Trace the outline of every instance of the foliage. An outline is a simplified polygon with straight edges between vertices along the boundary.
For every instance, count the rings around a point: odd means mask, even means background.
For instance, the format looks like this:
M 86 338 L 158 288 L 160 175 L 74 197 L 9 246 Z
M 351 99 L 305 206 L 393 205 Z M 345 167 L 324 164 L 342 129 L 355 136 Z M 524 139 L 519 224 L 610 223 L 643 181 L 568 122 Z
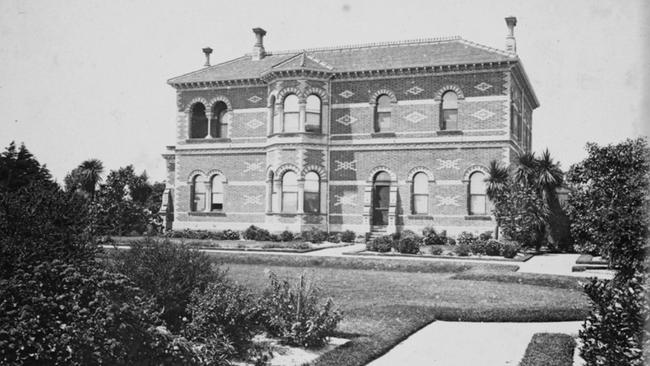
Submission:
M 455 239 L 451 237 L 447 237 L 446 243 L 447 245 L 451 245 L 452 246 L 457 244 Z
M 459 243 L 458 245 L 454 247 L 454 252 L 459 256 L 470 256 L 468 255 L 472 252 L 471 251 L 470 245 L 466 244 L 461 244 Z
M 294 240 L 294 234 L 291 232 L 287 230 L 285 230 L 281 232 L 280 236 L 280 240 L 285 242 Z
M 356 238 L 356 234 L 355 232 L 350 230 L 345 230 L 347 231 L 342 232 L 340 237 L 342 242 L 348 243 L 352 243 L 354 242 Z
M 340 243 L 341 241 L 341 237 L 340 233 L 332 232 L 331 231 L 328 235 L 328 237 L 327 241 L 331 243 Z
M 421 239 L 416 236 L 415 237 L 411 236 L 402 237 L 398 242 L 396 248 L 399 253 L 406 254 L 416 254 L 419 252 L 420 248 Z
M 50 186 L 58 186 L 52 180 L 51 174 L 44 164 L 42 167 L 39 163 L 23 144 L 17 149 L 15 143 L 11 142 L 4 152 L 0 156 L 0 193 L 4 195 L 15 191 L 37 181 L 45 183 Z
M 101 181 L 101 175 L 104 170 L 103 163 L 97 159 L 91 159 L 83 162 L 76 168 L 66 175 L 64 179 L 65 186 L 65 190 L 69 192 L 79 192 L 92 201 L 94 198 L 98 183 Z
M 568 208 L 572 223 L 571 230 L 580 252 L 603 256 L 609 259 L 610 264 L 619 270 L 619 274 L 629 278 L 635 271 L 641 270 L 647 243 L 649 220 L 649 198 L 650 150 L 645 139 L 640 138 L 633 140 L 629 139 L 616 145 L 599 146 L 595 144 L 587 144 L 588 157 L 581 162 L 571 167 L 568 177 L 572 190 L 569 196 Z
M 579 334 L 582 341 L 581 356 L 589 365 L 644 365 L 643 349 L 650 347 L 650 331 L 643 326 L 650 321 L 650 309 L 647 299 L 649 286 L 647 282 L 648 275 L 637 274 L 630 278 L 608 281 L 594 279 L 584 287 L 587 294 L 593 303 L 592 309 Z
M 183 318 L 190 318 L 190 314 L 187 308 L 191 293 L 196 290 L 203 290 L 210 283 L 223 280 L 224 273 L 214 268 L 210 258 L 203 252 L 191 249 L 184 245 L 178 245 L 167 242 L 159 242 L 149 239 L 132 242 L 130 250 L 117 251 L 114 256 L 114 269 L 130 278 L 135 284 L 155 299 L 157 307 L 161 313 L 161 318 L 165 321 L 172 332 L 177 332 L 184 323 Z
M 498 256 L 502 254 L 501 251 L 504 244 L 500 243 L 499 241 L 493 240 L 487 240 L 485 243 L 485 255 L 492 256 Z
M 457 244 L 460 245 L 464 245 L 469 246 L 478 239 L 475 235 L 469 232 L 463 231 L 456 238 Z
M 483 240 L 473 240 L 469 245 L 470 251 L 475 255 L 486 255 L 486 246 L 487 242 Z
M 443 248 L 440 246 L 431 246 L 430 249 L 430 253 L 433 255 L 442 255 L 443 253 Z
M 328 233 L 316 227 L 312 227 L 310 230 L 306 230 L 301 233 L 301 237 L 306 241 L 313 243 L 320 243 L 327 240 L 328 238 Z
M 42 364 L 59 365 L 116 364 L 161 365 L 198 364 L 198 359 L 187 342 L 156 327 L 159 322 L 156 312 L 142 292 L 121 275 L 105 271 L 93 263 L 66 263 L 56 260 L 22 265 L 7 279 L 0 280 L 0 362 L 4 365 Z
M 243 233 L 243 237 L 248 240 L 263 241 L 267 241 L 271 240 L 271 236 L 268 230 L 258 227 L 254 225 L 250 225 Z
M 478 239 L 481 240 L 486 241 L 491 240 L 493 236 L 493 232 L 491 231 L 486 231 L 484 232 L 479 234 Z
M 390 252 L 393 247 L 394 243 L 392 236 L 388 235 L 378 237 L 366 243 L 366 248 L 370 251 L 374 251 L 382 253 Z
M 326 341 L 327 337 L 331 336 L 341 318 L 341 314 L 334 307 L 332 300 L 328 299 L 321 305 L 321 298 L 320 289 L 305 279 L 304 274 L 300 275 L 298 282 L 293 286 L 286 280 L 280 280 L 274 273 L 270 273 L 269 278 L 270 282 L 261 301 L 264 310 L 265 324 L 267 330 L 271 335 L 279 337 L 288 344 L 305 347 L 315 347 L 323 345 Z
M 211 283 L 202 291 L 198 290 L 194 291 L 187 308 L 191 321 L 183 328 L 183 334 L 189 339 L 202 343 L 212 340 L 218 340 L 222 342 L 212 342 L 221 353 L 231 352 L 232 356 L 236 355 L 243 356 L 250 347 L 252 337 L 261 330 L 262 318 L 262 310 L 258 305 L 258 300 L 244 288 L 238 285 L 222 280 Z M 224 343 L 231 345 L 231 349 L 224 347 Z
M 514 258 L 520 250 L 519 246 L 515 243 L 511 242 L 507 242 L 503 243 L 500 243 L 499 254 L 506 258 Z
M 443 245 L 447 244 L 447 234 L 445 229 L 438 234 L 433 227 L 429 226 L 424 228 L 422 232 L 423 236 L 423 241 L 424 245 Z
M 573 356 L 576 343 L 574 339 L 570 335 L 559 333 L 535 333 L 532 338 L 519 365 L 522 366 L 573 366 Z
M 495 202 L 495 214 L 505 236 L 510 239 L 518 242 L 527 247 L 535 247 L 538 251 L 545 242 L 545 223 L 547 222 L 549 214 L 538 190 L 532 186 L 527 186 L 511 182 L 506 195 Z

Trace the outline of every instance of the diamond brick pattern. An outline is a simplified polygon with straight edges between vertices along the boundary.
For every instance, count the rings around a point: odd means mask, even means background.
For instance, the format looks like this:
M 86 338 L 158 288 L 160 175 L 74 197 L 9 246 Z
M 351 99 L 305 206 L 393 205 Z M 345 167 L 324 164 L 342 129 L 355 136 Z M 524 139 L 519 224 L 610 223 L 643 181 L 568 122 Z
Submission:
M 482 109 L 471 115 L 481 120 L 485 120 L 495 115 L 495 113 L 487 110 L 486 109 Z
M 243 200 L 243 205 L 261 205 L 262 203 L 263 195 L 245 195 L 243 196 L 244 202 Z
M 264 125 L 264 122 L 260 121 L 256 119 L 254 119 L 249 121 L 245 124 L 251 129 L 256 129 Z
M 415 111 L 410 113 L 404 117 L 407 121 L 414 123 L 417 123 L 427 118 L 427 116 L 419 112 Z
M 439 202 L 435 205 L 438 206 L 461 206 L 458 202 L 460 196 L 456 195 L 455 196 L 451 196 L 447 197 L 443 196 L 436 196 L 436 198 Z
M 446 169 L 453 169 L 457 170 L 459 169 L 458 164 L 461 159 L 449 159 L 451 160 L 435 159 L 439 162 L 440 166 L 436 168 L 437 170 Z
M 335 171 L 344 170 L 349 170 L 356 171 L 357 169 L 355 165 L 356 164 L 356 160 L 348 161 L 341 161 L 335 160 L 335 164 L 337 165 L 335 169 Z
M 256 95 L 253 96 L 247 99 L 252 103 L 257 103 L 262 100 L 262 98 Z
M 253 163 L 245 162 L 243 163 L 247 166 L 246 167 L 244 170 L 244 172 L 263 171 L 263 162 L 255 162 Z
M 418 86 L 413 86 L 415 87 L 409 88 L 410 89 L 406 90 L 406 93 L 414 95 L 417 95 L 424 91 L 424 89 Z
M 356 94 L 349 90 L 346 90 L 338 94 L 340 95 L 340 96 L 346 99 L 347 99 L 353 96 L 354 94 Z
M 339 123 L 346 126 L 350 125 L 358 120 L 357 118 L 353 117 L 348 114 L 342 116 L 335 120 Z
M 336 201 L 332 204 L 335 206 L 339 206 L 348 205 L 357 206 L 359 205 L 355 202 L 357 198 L 356 194 L 345 193 L 347 194 L 339 195 L 335 195 L 334 197 Z
M 483 92 L 493 87 L 491 86 L 493 85 L 483 82 L 473 87 L 476 88 L 478 90 Z

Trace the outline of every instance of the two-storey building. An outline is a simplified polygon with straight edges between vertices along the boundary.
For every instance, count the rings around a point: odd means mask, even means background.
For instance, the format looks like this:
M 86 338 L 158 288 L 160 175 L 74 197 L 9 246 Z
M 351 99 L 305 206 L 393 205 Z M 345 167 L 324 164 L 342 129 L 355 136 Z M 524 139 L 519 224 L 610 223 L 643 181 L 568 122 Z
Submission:
M 206 67 L 167 81 L 177 92 L 177 142 L 164 155 L 168 166 L 167 188 L 163 206 L 170 213 L 168 225 L 176 229 L 243 229 L 253 224 L 274 231 L 300 231 L 314 226 L 330 231 L 353 230 L 360 233 L 378 230 L 392 231 L 430 226 L 453 233 L 494 229 L 484 182 L 491 159 L 507 164 L 531 146 L 532 112 L 539 104 L 517 54 L 513 30 L 517 19 L 509 16 L 505 50 L 491 48 L 456 37 L 274 52 L 264 50 L 264 29 L 254 28 L 256 39 L 252 53 L 210 67 L 210 48 L 205 48 Z

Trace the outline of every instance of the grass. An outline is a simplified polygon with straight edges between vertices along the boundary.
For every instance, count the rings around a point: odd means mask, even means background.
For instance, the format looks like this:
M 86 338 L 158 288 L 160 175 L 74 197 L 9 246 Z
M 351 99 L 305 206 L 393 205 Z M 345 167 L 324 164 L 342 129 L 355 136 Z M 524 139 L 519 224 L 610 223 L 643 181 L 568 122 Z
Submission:
M 576 343 L 574 339 L 569 335 L 556 333 L 537 333 L 532 338 L 526 350 L 520 366 L 573 366 L 573 356 Z
M 513 283 L 547 287 L 567 289 L 571 289 L 581 291 L 583 288 L 582 284 L 586 279 L 575 278 L 577 277 L 553 275 L 529 273 L 488 271 L 480 270 L 470 270 L 454 275 L 451 279 L 463 280 L 484 281 L 488 281 L 506 283 Z
M 337 329 L 338 336 L 353 338 L 348 345 L 326 353 L 314 363 L 319 366 L 330 365 L 344 366 L 363 365 L 380 356 L 411 334 L 435 320 L 492 321 L 552 321 L 584 319 L 589 309 L 588 299 L 582 292 L 571 288 L 563 288 L 487 280 L 481 281 L 453 278 L 461 273 L 470 270 L 481 270 L 488 271 L 487 267 L 452 263 L 456 266 L 436 267 L 436 271 L 399 271 L 394 268 L 387 270 L 372 270 L 321 266 L 307 269 L 302 266 L 295 266 L 264 264 L 243 264 L 225 263 L 223 257 L 221 261 L 229 269 L 228 276 L 259 293 L 266 286 L 268 270 L 273 271 L 281 277 L 296 279 L 304 271 L 322 288 L 325 295 L 331 296 L 343 313 L 344 318 Z M 507 268 L 491 267 L 492 271 L 507 272 Z M 396 260 L 384 262 L 396 264 Z

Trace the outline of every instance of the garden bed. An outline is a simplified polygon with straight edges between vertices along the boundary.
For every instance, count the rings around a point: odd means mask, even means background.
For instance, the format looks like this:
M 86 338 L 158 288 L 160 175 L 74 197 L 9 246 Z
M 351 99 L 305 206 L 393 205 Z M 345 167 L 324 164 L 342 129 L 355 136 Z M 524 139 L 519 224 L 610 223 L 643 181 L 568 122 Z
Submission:
M 421 252 L 417 254 L 405 254 L 393 251 L 383 253 L 372 251 L 366 251 L 347 253 L 343 254 L 348 255 L 379 256 L 392 257 L 425 258 L 440 259 L 473 260 L 491 261 L 512 262 L 525 262 L 534 256 L 534 254 L 526 253 L 519 253 L 513 258 L 506 258 L 502 256 L 471 255 L 465 256 L 459 256 L 454 254 L 451 250 L 447 249 L 447 254 L 439 255 L 435 255 Z M 446 247 L 453 248 L 453 246 L 443 246 Z M 425 246 L 421 249 L 427 250 Z
M 569 335 L 558 333 L 536 333 L 532 338 L 519 365 L 522 366 L 572 366 L 574 359 L 574 352 L 576 345 L 575 340 Z
M 305 253 L 323 249 L 347 246 L 352 245 L 351 243 L 332 243 L 328 242 L 318 243 L 313 243 L 302 241 L 275 242 L 271 241 L 237 240 L 192 239 L 159 237 L 147 237 L 140 236 L 136 237 L 112 237 L 116 245 L 128 245 L 133 242 L 150 238 L 154 240 L 164 241 L 166 240 L 173 244 L 185 244 L 195 249 L 235 251 L 272 252 Z
M 261 336 L 257 336 L 253 338 L 253 342 L 257 344 L 261 344 L 270 349 L 272 357 L 268 362 L 267 366 L 301 366 L 312 362 L 324 354 L 337 348 L 347 344 L 349 340 L 344 338 L 330 337 L 327 345 L 316 349 L 312 349 L 288 346 L 280 343 L 278 340 Z M 254 366 L 254 363 L 240 361 L 236 361 L 231 363 L 235 366 Z
M 578 265 L 608 265 L 608 262 L 601 257 L 595 257 L 591 255 L 587 254 L 583 254 L 579 256 L 579 257 L 576 261 L 577 266 Z

